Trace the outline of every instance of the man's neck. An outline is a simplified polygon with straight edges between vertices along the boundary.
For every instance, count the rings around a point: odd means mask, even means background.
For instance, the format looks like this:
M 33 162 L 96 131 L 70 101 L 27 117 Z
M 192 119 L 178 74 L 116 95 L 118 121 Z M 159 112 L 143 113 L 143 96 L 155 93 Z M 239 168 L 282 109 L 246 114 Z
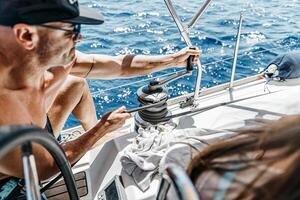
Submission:
M 11 90 L 17 90 L 30 89 L 28 88 L 35 89 L 42 89 L 44 84 L 43 85 L 44 79 L 44 74 L 45 72 L 40 69 L 38 69 L 35 67 L 30 66 L 26 65 L 22 66 L 18 65 L 19 66 L 11 66 L 9 67 L 5 66 L 5 67 L 0 65 L 0 74 L 2 78 L 1 82 L 0 80 L 1 87 Z

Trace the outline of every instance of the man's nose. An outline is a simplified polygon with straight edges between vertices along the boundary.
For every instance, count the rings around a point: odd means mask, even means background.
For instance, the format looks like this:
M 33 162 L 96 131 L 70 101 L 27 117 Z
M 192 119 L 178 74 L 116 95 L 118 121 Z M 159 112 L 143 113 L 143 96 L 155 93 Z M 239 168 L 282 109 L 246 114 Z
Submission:
M 81 42 L 84 38 L 82 34 L 81 33 L 77 33 L 79 34 L 73 35 L 73 40 L 76 44 L 77 43 Z

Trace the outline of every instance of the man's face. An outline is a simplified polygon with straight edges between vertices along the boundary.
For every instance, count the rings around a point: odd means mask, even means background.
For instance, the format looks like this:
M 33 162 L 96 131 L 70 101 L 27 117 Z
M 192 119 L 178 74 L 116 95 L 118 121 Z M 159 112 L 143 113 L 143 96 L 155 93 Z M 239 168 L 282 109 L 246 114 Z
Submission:
M 74 28 L 74 25 L 67 23 L 54 22 L 56 23 L 49 23 L 39 26 L 38 25 L 39 31 L 39 40 L 36 52 L 38 54 L 41 64 L 51 67 L 61 66 L 66 65 L 73 61 L 75 57 L 75 45 L 77 41 L 78 43 L 78 38 L 75 38 L 76 34 L 73 32 Z

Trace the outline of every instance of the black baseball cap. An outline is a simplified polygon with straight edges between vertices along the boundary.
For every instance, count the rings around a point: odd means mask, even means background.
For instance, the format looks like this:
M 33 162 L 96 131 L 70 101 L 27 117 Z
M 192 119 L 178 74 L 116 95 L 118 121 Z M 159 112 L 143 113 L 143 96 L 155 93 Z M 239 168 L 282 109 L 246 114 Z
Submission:
M 90 8 L 79 5 L 78 0 L 0 0 L 0 25 L 11 26 L 20 23 L 33 24 L 40 24 L 50 22 L 63 22 L 81 24 L 102 24 L 104 21 L 103 17 L 95 10 Z

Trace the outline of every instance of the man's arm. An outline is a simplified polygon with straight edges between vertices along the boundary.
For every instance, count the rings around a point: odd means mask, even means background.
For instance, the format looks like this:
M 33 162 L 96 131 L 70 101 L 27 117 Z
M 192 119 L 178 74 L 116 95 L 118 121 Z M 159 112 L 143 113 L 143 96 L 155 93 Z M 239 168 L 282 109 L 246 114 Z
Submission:
M 96 126 L 91 129 L 84 134 L 73 140 L 62 144 L 61 145 L 67 157 L 71 164 L 73 164 L 77 161 L 89 150 L 95 145 L 97 141 L 101 139 L 106 134 L 111 132 L 119 128 L 124 124 L 125 120 L 129 118 L 131 114 L 124 113 L 125 108 L 121 108 L 111 113 L 108 113 L 102 117 L 101 121 L 98 122 Z M 38 173 L 40 179 L 47 179 L 57 173 L 58 169 L 55 162 L 51 156 L 44 148 L 37 144 L 33 144 L 33 153 L 35 157 Z M 16 149 L 9 153 L 0 160 L 0 173 L 10 176 L 19 177 L 23 177 L 23 172 L 21 156 L 21 152 L 20 148 L 16 148 Z
M 165 55 L 158 55 L 154 56 L 148 55 L 127 55 L 111 56 L 96 54 L 85 54 L 81 52 L 77 51 L 76 54 L 77 58 L 76 62 L 71 71 L 71 74 L 82 77 L 106 79 L 118 78 L 135 76 L 144 75 L 157 71 L 171 67 L 186 66 L 187 60 L 190 55 L 195 56 L 194 62 L 196 62 L 199 56 L 199 51 L 197 48 L 196 50 L 185 48 L 180 51 L 173 54 Z

